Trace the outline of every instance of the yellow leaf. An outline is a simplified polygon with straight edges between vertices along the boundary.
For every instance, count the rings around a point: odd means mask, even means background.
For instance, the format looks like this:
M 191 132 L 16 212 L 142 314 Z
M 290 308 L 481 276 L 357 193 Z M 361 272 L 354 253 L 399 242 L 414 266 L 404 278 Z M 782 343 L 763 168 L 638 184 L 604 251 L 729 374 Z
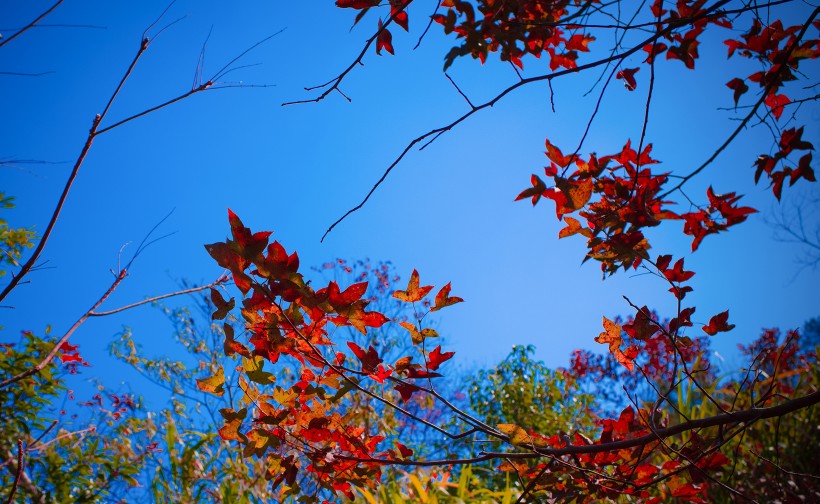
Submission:
M 218 396 L 222 396 L 224 393 L 224 385 L 225 381 L 223 369 L 221 365 L 218 369 L 216 374 L 210 377 L 195 380 L 199 389 L 204 392 L 211 393 Z

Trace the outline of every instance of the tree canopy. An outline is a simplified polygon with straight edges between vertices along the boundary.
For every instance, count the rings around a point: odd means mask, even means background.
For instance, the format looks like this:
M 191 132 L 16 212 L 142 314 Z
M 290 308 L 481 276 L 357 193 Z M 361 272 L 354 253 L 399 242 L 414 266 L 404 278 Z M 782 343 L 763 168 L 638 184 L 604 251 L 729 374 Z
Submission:
M 117 297 L 146 251 L 163 245 L 162 220 L 118 261 L 92 301 L 57 331 L 27 327 L 20 341 L 3 345 L 0 386 L 4 423 L 0 449 L 10 501 L 17 495 L 36 502 L 140 498 L 171 501 L 386 500 L 648 501 L 811 500 L 819 491 L 812 457 L 818 446 L 817 411 L 816 318 L 804 327 L 750 329 L 737 315 L 751 297 L 739 281 L 712 298 L 700 296 L 704 286 L 720 282 L 720 270 L 743 262 L 749 277 L 783 283 L 782 258 L 752 247 L 716 249 L 746 228 L 767 205 L 777 205 L 813 190 L 820 9 L 797 1 L 684 0 L 651 2 L 446 0 L 337 0 L 334 21 L 367 38 L 361 45 L 323 41 L 323 54 L 342 49 L 351 56 L 327 82 L 284 104 L 289 118 L 305 113 L 316 129 L 338 104 L 353 108 L 370 98 L 380 105 L 375 123 L 346 120 L 362 158 L 379 158 L 373 184 L 341 182 L 317 199 L 317 188 L 292 182 L 301 165 L 247 178 L 238 166 L 216 170 L 225 194 L 203 196 L 229 208 L 226 240 L 215 220 L 205 250 L 215 264 L 212 279 L 133 302 Z M 459 326 L 446 322 L 471 301 L 458 285 L 413 264 L 398 273 L 389 263 L 339 260 L 308 272 L 290 231 L 280 235 L 242 222 L 248 208 L 274 199 L 293 206 L 267 216 L 262 228 L 325 229 L 321 240 L 352 232 L 363 245 L 391 239 L 388 224 L 349 232 L 367 214 L 412 215 L 430 204 L 408 188 L 391 202 L 380 197 L 420 150 L 430 154 L 425 162 L 444 167 L 470 155 L 506 152 L 497 162 L 512 163 L 522 148 L 508 139 L 537 129 L 546 155 L 535 165 L 496 168 L 515 188 L 502 195 L 511 208 L 536 207 L 524 236 L 541 235 L 547 221 L 552 236 L 579 244 L 581 271 L 598 270 L 607 284 L 580 282 L 561 261 L 539 259 L 521 270 L 547 274 L 537 292 L 546 297 L 579 293 L 575 303 L 593 309 L 596 329 L 588 334 L 588 318 L 549 309 L 550 301 L 524 289 L 529 278 L 502 278 L 516 255 L 487 228 L 452 253 L 458 258 L 490 257 L 475 270 L 472 294 L 490 299 L 465 327 L 496 331 L 557 329 L 599 345 L 575 351 L 560 369 L 536 359 L 533 346 L 517 345 L 502 363 L 467 376 L 455 367 Z M 67 240 L 60 230 L 78 194 L 102 203 L 105 191 L 79 192 L 101 141 L 219 89 L 248 94 L 258 85 L 235 77 L 253 68 L 247 56 L 278 40 L 281 30 L 259 37 L 213 65 L 210 33 L 199 47 L 192 84 L 149 104 L 121 103 L 155 48 L 178 24 L 173 4 L 155 14 L 102 99 L 49 212 L 35 229 L 0 220 L 3 280 L 0 302 L 28 304 L 15 313 L 39 313 L 43 301 L 26 293 L 39 282 L 48 251 L 64 242 L 88 256 L 93 245 Z M 93 362 L 74 336 L 82 325 L 177 296 L 204 294 L 192 309 L 164 308 L 181 350 L 146 351 L 126 327 L 110 349 L 115 357 L 169 395 L 171 405 L 157 410 L 103 380 L 89 399 L 76 401 L 68 380 Z M 452 93 L 430 124 L 394 116 L 389 105 L 409 98 L 408 82 L 383 83 L 373 97 L 348 95 L 356 80 L 384 78 L 369 62 L 390 60 L 391 80 L 412 81 L 416 67 L 399 59 L 435 36 L 444 41 L 442 80 Z M 504 191 L 478 176 L 445 184 L 457 204 L 433 207 L 434 220 L 456 228 L 491 194 Z M 46 22 L 64 7 L 58 0 L 0 39 L 0 52 L 14 50 L 38 29 L 96 27 Z M 810 250 L 803 266 L 812 267 L 813 219 L 778 219 L 778 233 Z M 401 231 L 434 259 L 450 252 L 423 235 L 429 223 L 418 219 Z M 791 288 L 786 299 L 763 292 L 757 305 L 770 308 L 810 303 L 811 293 Z M 200 174 L 187 172 L 181 185 L 162 177 L 151 183 L 159 195 L 170 186 L 195 191 Z M 334 195 L 354 204 L 333 216 L 318 204 Z M 490 110 L 503 107 L 513 112 L 461 134 Z M 398 151 L 386 154 L 371 139 L 400 136 Z M 726 340 L 740 345 L 733 362 L 712 349 Z M 715 103 L 709 117 L 689 113 L 702 102 Z M 11 69 L 5 78 L 40 78 L 39 73 Z M 317 27 L 303 35 L 313 44 L 329 32 Z M 294 162 L 305 162 L 323 146 L 311 145 Z M 1 162 L 11 169 L 32 161 L 10 157 Z M 697 131 L 717 132 L 718 137 L 704 143 Z M 143 128 L 135 137 L 163 141 Z M 618 305 L 606 299 L 615 280 Z M 80 284 L 98 278 L 81 269 Z M 479 79 L 493 80 L 490 89 L 473 85 Z M 496 337 L 517 344 L 518 333 Z M 14 184 L 8 194 L 31 194 Z

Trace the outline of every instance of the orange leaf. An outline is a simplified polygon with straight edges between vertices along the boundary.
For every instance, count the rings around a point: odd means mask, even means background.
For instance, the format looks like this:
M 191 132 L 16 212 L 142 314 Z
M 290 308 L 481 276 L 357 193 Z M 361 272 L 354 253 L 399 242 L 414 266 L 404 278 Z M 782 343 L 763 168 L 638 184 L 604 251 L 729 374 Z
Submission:
M 429 286 L 419 287 L 419 273 L 414 269 L 410 278 L 407 289 L 403 291 L 399 290 L 394 292 L 393 297 L 405 302 L 415 302 L 419 301 L 425 297 L 434 286 Z
M 435 305 L 431 309 L 431 311 L 436 311 L 448 306 L 462 302 L 463 302 L 463 299 L 459 297 L 450 297 L 449 293 L 451 289 L 451 283 L 448 282 L 437 294 L 435 298 Z
M 593 181 L 590 179 L 574 182 L 568 180 L 560 177 L 555 177 L 556 186 L 563 194 L 567 200 L 564 206 L 572 210 L 577 210 L 585 206 L 591 197 L 594 186 Z

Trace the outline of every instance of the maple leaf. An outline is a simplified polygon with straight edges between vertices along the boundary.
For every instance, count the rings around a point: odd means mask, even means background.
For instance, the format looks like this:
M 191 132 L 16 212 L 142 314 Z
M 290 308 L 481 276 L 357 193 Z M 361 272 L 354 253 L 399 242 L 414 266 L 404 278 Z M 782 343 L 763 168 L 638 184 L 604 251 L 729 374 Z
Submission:
M 684 271 L 683 268 L 684 259 L 682 258 L 677 261 L 672 269 L 668 269 L 664 271 L 664 275 L 669 281 L 674 282 L 684 282 L 688 280 L 693 277 L 695 273 L 691 271 Z
M 354 354 L 361 362 L 363 371 L 369 374 L 375 371 L 377 366 L 383 362 L 375 348 L 371 344 L 367 352 L 366 352 L 354 342 L 347 342 L 347 346 L 352 350 Z
M 238 411 L 228 408 L 224 408 L 219 410 L 225 422 L 223 427 L 218 430 L 218 433 L 222 439 L 228 441 L 232 440 L 244 443 L 248 443 L 248 438 L 238 430 L 247 414 L 247 408 L 243 408 Z
M 780 150 L 783 156 L 790 154 L 794 150 L 814 150 L 813 145 L 809 142 L 803 140 L 802 135 L 804 131 L 804 126 L 799 128 L 792 128 L 783 130 L 779 143 Z
M 532 438 L 525 429 L 517 425 L 505 423 L 503 424 L 499 424 L 495 427 L 500 431 L 509 436 L 510 443 L 514 446 L 532 446 Z
M 666 51 L 668 46 L 661 42 L 646 44 L 643 48 L 644 51 L 648 53 L 648 57 L 643 61 L 648 64 L 652 64 L 654 62 L 654 58 L 660 54 Z
M 595 341 L 602 344 L 608 344 L 610 352 L 614 356 L 616 360 L 630 371 L 634 370 L 634 359 L 637 355 L 637 347 L 630 347 L 625 351 L 621 351 L 620 346 L 622 342 L 621 331 L 621 326 L 610 320 L 606 317 L 603 317 L 603 326 L 605 330 L 596 337 Z
M 221 397 L 224 393 L 224 386 L 225 380 L 223 366 L 219 366 L 215 375 L 205 378 L 196 380 L 197 386 L 201 391 L 213 394 Z
M 570 38 L 565 44 L 566 50 L 575 50 L 585 52 L 589 52 L 588 44 L 596 39 L 592 36 L 583 34 L 573 34 Z
M 516 197 L 514 201 L 518 201 L 531 196 L 532 205 L 534 206 L 546 192 L 547 188 L 545 184 L 537 175 L 533 174 L 531 177 L 531 181 L 532 187 L 525 189 Z
M 332 307 L 337 310 L 348 307 L 360 299 L 366 293 L 368 282 L 363 282 L 354 284 L 348 287 L 344 292 L 340 292 L 339 286 L 335 281 L 331 281 L 327 289 L 328 300 Z
M 454 352 L 441 352 L 441 346 L 437 346 L 428 356 L 428 361 L 427 366 L 429 370 L 437 370 L 440 365 L 444 362 L 450 359 L 454 356 Z
M 402 373 L 409 369 L 412 362 L 412 357 L 408 356 L 399 359 L 394 363 L 393 367 L 397 373 Z
M 812 153 L 806 153 L 799 161 L 797 169 L 793 170 L 790 175 L 790 185 L 792 185 L 801 177 L 813 182 L 816 181 L 815 173 L 811 167 Z
M 251 355 L 249 350 L 242 344 L 234 339 L 234 328 L 229 324 L 224 322 L 223 326 L 225 337 L 223 345 L 223 349 L 228 357 L 232 356 L 237 353 L 245 357 L 250 357 Z
M 406 459 L 410 457 L 414 454 L 414 450 L 407 447 L 401 443 L 397 442 L 397 449 L 398 449 L 401 456 L 401 458 Z
M 559 239 L 578 234 L 580 234 L 588 238 L 593 238 L 593 231 L 586 227 L 582 227 L 579 221 L 572 217 L 566 216 L 564 220 L 567 226 L 559 231 Z
M 76 362 L 81 362 L 83 361 L 82 357 L 79 354 L 63 353 L 59 356 L 61 362 L 63 363 Z
M 443 287 L 442 287 L 435 297 L 435 302 L 434 306 L 429 310 L 432 312 L 437 311 L 441 309 L 464 301 L 462 298 L 449 295 L 451 288 L 451 283 L 449 282 Z
M 712 337 L 719 332 L 727 332 L 733 329 L 736 325 L 727 323 L 729 314 L 728 309 L 710 318 L 708 325 L 702 327 L 702 330 Z
M 572 210 L 577 210 L 585 206 L 591 197 L 594 186 L 592 179 L 586 179 L 575 182 L 559 177 L 555 177 L 556 186 L 566 198 L 565 207 Z
M 545 139 L 546 153 L 547 157 L 555 164 L 562 168 L 567 166 L 576 159 L 576 155 L 565 156 L 560 149 L 556 146 L 550 143 L 549 139 Z
M 658 331 L 658 326 L 652 321 L 651 313 L 648 308 L 645 306 L 638 310 L 632 322 L 623 325 L 623 330 L 633 338 L 639 340 L 647 340 Z
M 413 379 L 426 379 L 439 377 L 443 376 L 439 373 L 435 372 L 431 372 L 423 369 L 418 365 L 414 365 L 407 369 L 406 376 Z
M 769 93 L 771 94 L 767 95 L 764 101 L 765 105 L 769 107 L 773 116 L 774 116 L 776 120 L 779 120 L 783 112 L 785 106 L 792 102 L 787 96 L 782 94 L 778 95 L 774 93 Z
M 434 330 L 430 328 L 426 328 L 419 331 L 414 324 L 407 322 L 399 322 L 400 325 L 411 333 L 411 337 L 413 344 L 420 344 L 428 337 L 439 337 L 438 333 Z
M 414 385 L 406 383 L 402 383 L 395 386 L 395 390 L 398 391 L 403 401 L 408 402 L 414 393 L 421 390 L 420 388 Z
M 691 286 L 678 287 L 679 286 L 674 286 L 667 290 L 672 293 L 678 300 L 683 300 L 687 293 L 694 291 Z
M 734 91 L 733 99 L 734 97 L 735 106 L 737 106 L 740 96 L 748 91 L 749 87 L 745 83 L 743 79 L 738 78 L 734 78 L 725 85 Z
M 616 79 L 623 79 L 625 87 L 630 91 L 636 90 L 637 83 L 633 75 L 641 69 L 639 68 L 634 68 L 632 69 L 626 69 L 619 71 L 616 75 Z
M 244 226 L 238 216 L 230 209 L 228 209 L 228 215 L 235 246 L 231 247 L 241 256 L 246 259 L 253 260 L 262 253 L 268 243 L 268 238 L 272 233 L 268 231 L 262 232 L 252 233 L 251 230 Z
M 406 31 L 409 31 L 409 20 L 407 12 L 403 10 L 397 13 L 398 6 L 394 4 L 391 7 L 391 16 L 393 17 L 393 21 L 401 27 Z
M 424 298 L 433 288 L 433 286 L 429 286 L 419 287 L 419 273 L 414 269 L 409 280 L 407 289 L 403 291 L 402 290 L 398 290 L 393 293 L 393 297 L 405 302 L 417 302 Z
M 659 255 L 656 261 L 656 266 L 662 273 L 666 270 L 671 262 L 672 256 L 670 255 Z
M 376 53 L 380 55 L 382 48 L 391 54 L 394 54 L 394 49 L 392 43 L 392 34 L 388 29 L 384 28 L 381 20 L 379 20 L 379 32 L 376 43 Z
M 217 262 L 222 267 L 231 271 L 235 285 L 245 294 L 250 290 L 252 283 L 251 277 L 243 272 L 249 266 L 250 261 L 242 257 L 232 249 L 228 243 L 222 242 L 205 245 L 207 251 Z
M 227 315 L 235 306 L 235 301 L 232 297 L 231 301 L 226 302 L 220 292 L 213 288 L 211 288 L 211 299 L 216 309 L 212 315 L 212 320 L 223 320 Z

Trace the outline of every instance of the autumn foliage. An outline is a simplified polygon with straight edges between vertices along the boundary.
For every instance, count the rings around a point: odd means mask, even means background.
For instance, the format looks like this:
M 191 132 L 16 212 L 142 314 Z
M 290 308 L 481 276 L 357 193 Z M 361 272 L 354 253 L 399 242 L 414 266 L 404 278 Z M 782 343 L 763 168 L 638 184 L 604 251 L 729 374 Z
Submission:
M 707 237 L 729 231 L 755 213 L 732 188 L 709 187 L 701 197 L 685 196 L 683 186 L 702 171 L 754 120 L 771 128 L 774 148 L 768 153 L 749 155 L 749 176 L 766 182 L 779 201 L 786 185 L 815 181 L 810 142 L 803 139 L 804 127 L 786 123 L 787 109 L 804 101 L 808 67 L 820 54 L 818 10 L 803 12 L 799 21 L 788 26 L 776 17 L 779 8 L 771 4 L 771 22 L 755 14 L 757 8 L 740 2 L 699 0 L 653 3 L 637 9 L 632 20 L 608 14 L 612 5 L 594 1 L 476 1 L 444 0 L 430 19 L 458 42 L 445 56 L 445 70 L 464 55 L 484 62 L 494 55 L 520 69 L 536 65 L 550 72 L 525 78 L 484 105 L 473 105 L 453 126 L 522 85 L 556 78 L 606 64 L 605 80 L 621 81 L 628 92 L 647 91 L 651 100 L 655 72 L 672 63 L 695 71 L 705 33 L 722 33 L 730 62 L 741 58 L 755 61 L 760 70 L 726 82 L 728 104 L 745 111 L 736 130 L 704 164 L 684 174 L 668 172 L 654 155 L 646 126 L 617 152 L 582 154 L 583 139 L 574 150 L 545 140 L 547 165 L 515 199 L 538 204 L 550 199 L 563 226 L 557 237 L 581 236 L 586 242 L 586 259 L 598 262 L 605 277 L 623 270 L 643 270 L 666 285 L 677 311 L 665 319 L 650 307 L 631 304 L 627 319 L 603 317 L 603 330 L 594 340 L 606 347 L 607 357 L 579 351 L 564 375 L 591 390 L 618 410 L 598 417 L 598 432 L 541 432 L 507 421 L 489 425 L 473 410 L 460 408 L 437 391 L 436 382 L 444 376 L 453 352 L 434 343 L 438 333 L 426 323 L 429 314 L 462 301 L 447 284 L 435 291 L 413 270 L 406 289 L 394 291 L 393 298 L 413 306 L 414 320 L 394 320 L 368 307 L 367 284 L 311 286 L 299 271 L 299 259 L 264 232 L 252 232 L 229 210 L 231 238 L 205 247 L 219 265 L 229 270 L 242 297 L 238 303 L 245 330 L 240 339 L 226 323 L 226 353 L 242 356 L 240 382 L 247 408 L 223 411 L 222 437 L 241 443 L 246 456 L 267 457 L 273 488 L 314 501 L 331 495 L 355 497 L 354 489 L 375 490 L 387 466 L 450 466 L 496 460 L 499 470 L 513 472 L 521 483 L 519 502 L 541 497 L 563 500 L 595 501 L 629 495 L 652 502 L 670 501 L 705 502 L 718 495 L 734 498 L 760 494 L 740 482 L 721 479 L 740 465 L 754 466 L 755 451 L 727 450 L 729 440 L 756 432 L 753 425 L 812 406 L 819 400 L 815 382 L 796 383 L 796 376 L 814 368 L 816 355 L 800 351 L 796 332 L 781 342 L 768 331 L 757 347 L 744 349 L 755 369 L 766 361 L 771 372 L 731 383 L 719 380 L 706 352 L 709 338 L 734 329 L 729 310 L 706 315 L 707 324 L 696 324 L 687 296 L 695 288 L 682 251 L 655 253 L 645 231 L 678 222 L 694 253 Z M 453 451 L 448 459 L 421 458 L 394 433 L 360 425 L 340 397 L 358 393 L 457 443 L 477 434 L 494 443 L 492 449 Z M 377 54 L 394 53 L 393 24 L 407 31 L 410 1 L 338 1 L 336 6 L 356 10 L 355 25 L 372 9 L 385 8 L 371 40 Z M 392 362 L 385 361 L 377 348 L 348 341 L 338 329 L 349 325 L 363 335 L 381 326 L 406 333 L 413 350 Z M 417 416 L 406 406 L 421 398 L 433 401 L 454 418 L 446 426 Z M 262 369 L 285 358 L 301 368 L 291 382 L 273 381 Z M 214 318 L 224 319 L 236 303 L 213 290 Z M 621 28 L 627 41 L 595 52 L 612 28 Z M 200 382 L 202 388 L 221 393 L 225 375 L 221 372 Z M 621 67 L 632 54 L 644 59 L 637 68 Z M 620 384 L 627 392 L 627 407 L 617 393 Z M 453 125 L 427 134 L 440 135 Z
M 587 75 L 598 101 L 577 144 L 567 145 L 549 131 L 544 141 L 545 161 L 508 199 L 528 202 L 557 220 L 556 235 L 583 243 L 582 261 L 598 265 L 604 278 L 630 271 L 652 276 L 665 299 L 625 300 L 624 315 L 599 313 L 600 332 L 587 335 L 601 352 L 575 351 L 565 368 L 553 370 L 532 359 L 532 348 L 519 346 L 499 365 L 453 387 L 455 349 L 443 343 L 434 320 L 464 301 L 450 283 L 428 286 L 415 268 L 398 288 L 386 267 L 324 281 L 306 276 L 297 253 L 275 239 L 272 231 L 251 230 L 228 209 L 228 238 L 204 246 L 224 274 L 212 283 L 105 311 L 99 308 L 126 277 L 130 266 L 118 267 L 108 291 L 60 338 L 41 338 L 27 332 L 19 345 L 0 344 L 3 451 L 12 502 L 15 493 L 33 499 L 91 500 L 130 492 L 149 462 L 167 470 L 150 478 L 154 498 L 320 502 L 369 499 L 404 476 L 414 483 L 413 499 L 437 490 L 445 502 L 454 486 L 478 499 L 490 495 L 526 502 L 707 502 L 736 500 L 800 502 L 820 499 L 816 462 L 820 374 L 815 353 L 795 330 L 763 329 L 758 339 L 740 348 L 742 368 L 727 370 L 710 351 L 711 341 L 736 329 L 729 300 L 714 313 L 699 313 L 691 298 L 699 278 L 689 257 L 759 212 L 721 178 L 688 193 L 692 179 L 715 168 L 717 158 L 753 125 L 771 136 L 735 163 L 776 202 L 788 198 L 790 186 L 814 183 L 812 129 L 799 108 L 817 100 L 817 60 L 820 55 L 820 8 L 794 0 L 759 3 L 734 0 L 657 0 L 641 3 L 593 0 L 336 0 L 335 5 L 350 12 L 352 24 L 370 34 L 357 58 L 314 98 L 292 103 L 320 102 L 339 86 L 369 56 L 399 56 L 412 28 L 420 28 L 419 44 L 436 29 L 453 45 L 443 56 L 445 73 L 461 60 L 501 61 L 518 80 L 483 102 L 472 101 L 447 73 L 468 111 L 410 141 L 362 201 L 327 229 L 360 210 L 412 147 L 423 148 L 519 88 L 538 83 L 549 84 L 568 76 Z M 183 313 L 179 339 L 201 366 L 195 371 L 169 359 L 145 357 L 126 331 L 112 350 L 116 356 L 171 392 L 174 404 L 158 421 L 131 395 L 104 390 L 80 403 L 102 427 L 80 428 L 46 409 L 56 397 L 75 398 L 61 379 L 88 364 L 69 336 L 84 321 L 176 295 L 208 290 L 211 349 L 192 336 L 194 320 Z M 699 73 L 705 52 L 725 54 L 733 78 L 713 85 L 735 116 L 732 132 L 696 166 L 673 166 L 658 157 L 649 120 L 657 74 L 672 66 Z M 34 269 L 95 137 L 205 90 L 233 86 L 222 78 L 236 68 L 237 57 L 208 80 L 198 70 L 191 90 L 115 122 L 105 116 L 152 38 L 144 33 L 136 57 L 93 124 L 46 230 L 36 241 L 32 231 L 0 224 L 3 246 L 0 264 L 15 267 L 0 302 Z M 585 144 L 600 105 L 615 89 L 624 96 L 647 95 L 640 129 L 618 128 L 617 147 L 598 150 Z M 202 393 L 196 402 L 215 414 L 216 426 L 186 419 L 183 399 Z M 658 247 L 654 228 L 684 235 L 684 249 Z M 474 470 L 490 467 L 483 491 L 469 492 Z M 25 263 L 17 264 L 26 248 L 34 248 Z M 59 424 L 77 428 L 51 432 Z M 1 45 L 35 25 L 36 20 Z M 695 127 L 668 121 L 675 128 Z

